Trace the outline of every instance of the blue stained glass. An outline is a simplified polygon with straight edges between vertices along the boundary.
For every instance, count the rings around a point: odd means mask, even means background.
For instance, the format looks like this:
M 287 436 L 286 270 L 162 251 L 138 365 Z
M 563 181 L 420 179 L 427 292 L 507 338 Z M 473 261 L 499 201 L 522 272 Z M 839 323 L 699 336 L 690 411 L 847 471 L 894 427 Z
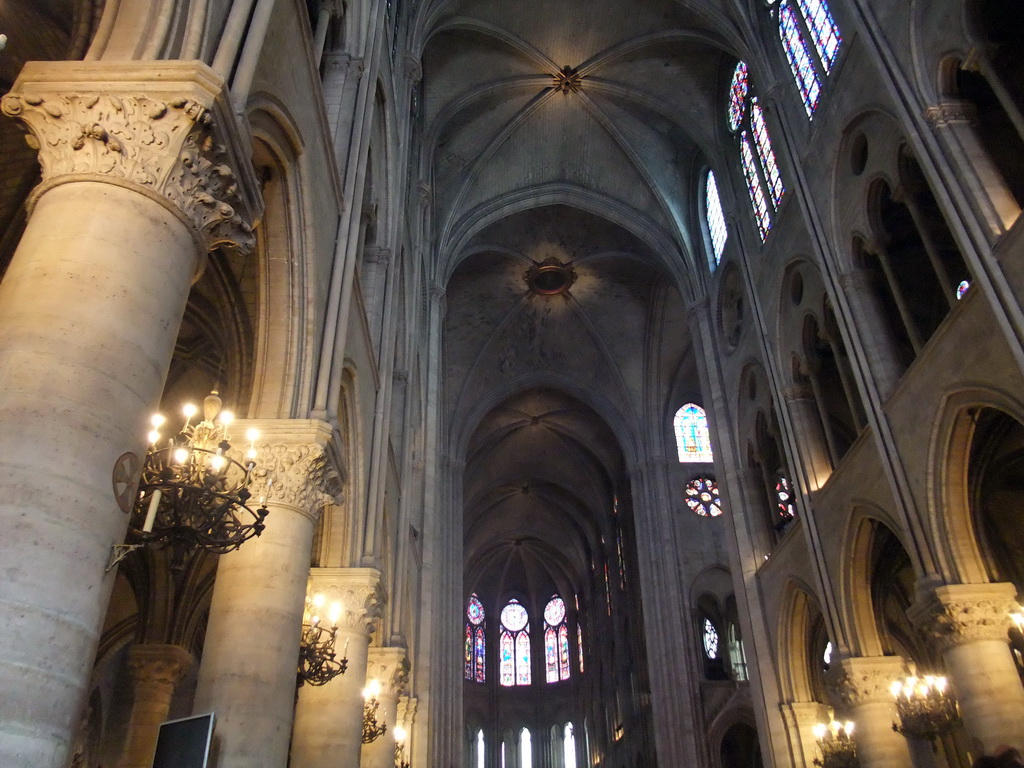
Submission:
M 765 195 L 756 171 L 753 154 L 747 134 L 743 132 L 740 143 L 742 165 L 754 214 L 762 241 L 766 238 L 771 228 L 771 220 Z
M 713 454 L 706 414 L 703 408 L 693 403 L 686 403 L 676 413 L 673 425 L 675 431 L 679 461 L 685 463 L 709 463 L 713 461 Z
M 475 632 L 475 657 L 474 661 L 475 669 L 475 681 L 482 683 L 486 681 L 485 660 L 485 635 L 483 627 L 478 627 Z
M 705 193 L 706 214 L 709 232 L 713 248 L 715 263 L 719 265 L 728 235 L 724 214 L 721 203 L 716 180 L 713 171 L 709 170 L 707 175 Z
M 730 87 L 728 118 L 729 129 L 733 131 L 737 129 L 743 117 L 749 86 L 747 65 L 743 61 L 739 61 L 735 68 Z
M 799 89 L 808 117 L 812 116 L 820 97 L 821 84 L 802 33 L 796 13 L 787 0 L 780 5 L 779 14 L 779 32 L 794 79 Z
M 829 72 L 837 56 L 842 38 L 838 27 L 835 22 L 829 9 L 826 0 L 797 0 L 811 34 L 812 40 L 826 74 Z
M 777 209 L 785 190 L 765 121 L 762 108 L 754 97 L 751 101 L 751 128 L 762 170 L 768 186 L 773 207 Z
M 516 685 L 531 685 L 531 656 L 528 629 L 519 633 L 516 639 Z
M 466 627 L 465 648 L 465 679 L 470 680 L 474 679 L 473 658 L 473 633 L 471 628 L 468 624 Z
M 558 632 L 559 652 L 559 667 L 560 671 L 559 675 L 561 680 L 567 680 L 570 676 L 570 656 L 567 625 L 563 622 Z
M 556 630 L 549 626 L 545 632 L 545 654 L 546 676 L 546 682 L 550 683 L 557 682 L 559 678 L 558 659 L 558 655 L 556 645 Z
M 507 687 L 515 685 L 514 668 L 515 670 L 514 647 L 514 641 L 511 633 L 507 631 L 502 631 L 500 638 L 499 648 L 500 656 L 500 667 L 499 672 L 500 684 Z
M 965 280 L 959 283 L 956 289 L 956 296 L 957 300 L 961 300 L 970 288 L 970 282 Z

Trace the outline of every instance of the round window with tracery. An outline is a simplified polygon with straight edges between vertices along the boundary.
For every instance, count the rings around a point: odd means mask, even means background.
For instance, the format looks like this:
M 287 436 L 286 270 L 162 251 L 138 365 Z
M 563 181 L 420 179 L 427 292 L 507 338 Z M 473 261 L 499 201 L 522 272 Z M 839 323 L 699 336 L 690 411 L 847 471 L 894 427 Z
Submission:
M 559 597 L 553 597 L 547 604 L 544 611 L 544 618 L 548 625 L 554 627 L 559 625 L 563 621 L 566 612 L 564 601 Z
M 712 478 L 705 476 L 700 476 L 689 481 L 685 488 L 685 501 L 689 509 L 697 515 L 705 517 L 713 517 L 721 515 L 723 511 L 716 481 Z
M 482 604 L 475 594 L 470 597 L 467 613 L 467 616 L 470 622 L 474 625 L 479 625 L 484 621 L 485 615 L 484 609 Z
M 525 607 L 517 601 L 513 599 L 504 607 L 501 613 L 501 621 L 504 627 L 512 632 L 517 632 L 525 628 L 528 622 L 528 614 Z

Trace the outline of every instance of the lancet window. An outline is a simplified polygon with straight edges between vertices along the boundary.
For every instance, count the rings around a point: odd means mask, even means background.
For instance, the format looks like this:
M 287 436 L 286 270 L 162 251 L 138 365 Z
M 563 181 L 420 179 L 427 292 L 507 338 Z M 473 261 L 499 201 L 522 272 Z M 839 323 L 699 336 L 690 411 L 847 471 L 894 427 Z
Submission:
M 687 403 L 676 412 L 673 423 L 680 463 L 712 463 L 713 457 L 709 429 L 705 409 L 693 403 Z
M 826 0 L 768 0 L 768 4 L 777 15 L 778 33 L 793 77 L 808 117 L 812 117 L 819 103 L 824 79 L 829 75 L 836 60 L 842 40 L 840 31 L 832 15 Z
M 466 612 L 465 637 L 465 679 L 476 682 L 482 683 L 486 681 L 485 654 L 486 642 L 484 623 L 485 619 L 484 607 L 475 592 L 469 599 Z
M 501 631 L 499 641 L 499 680 L 501 685 L 506 687 L 530 685 L 532 681 L 531 676 L 531 654 L 529 632 L 529 616 L 525 607 L 515 599 L 511 599 L 501 611 Z
M 553 595 L 544 609 L 544 633 L 546 682 L 551 683 L 567 680 L 570 676 L 571 671 L 567 621 L 564 601 L 557 595 Z
M 705 212 L 708 231 L 711 242 L 714 261 L 716 266 L 720 263 L 728 236 L 724 213 L 720 198 L 716 179 L 713 171 L 708 170 L 705 182 Z

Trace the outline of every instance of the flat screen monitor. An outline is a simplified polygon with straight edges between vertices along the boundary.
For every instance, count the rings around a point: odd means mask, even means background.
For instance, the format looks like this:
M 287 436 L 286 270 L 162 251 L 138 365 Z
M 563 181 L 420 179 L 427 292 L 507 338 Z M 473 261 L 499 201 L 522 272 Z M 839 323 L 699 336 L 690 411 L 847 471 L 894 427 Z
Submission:
M 207 768 L 214 726 L 214 713 L 210 713 L 161 723 L 159 732 L 153 768 Z

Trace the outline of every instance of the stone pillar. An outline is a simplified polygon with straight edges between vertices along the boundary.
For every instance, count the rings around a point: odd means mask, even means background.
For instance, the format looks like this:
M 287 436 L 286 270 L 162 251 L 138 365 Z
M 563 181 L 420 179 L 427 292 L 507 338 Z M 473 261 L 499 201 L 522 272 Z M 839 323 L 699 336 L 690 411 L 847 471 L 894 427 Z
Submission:
M 399 741 L 396 733 L 396 758 L 401 758 L 403 763 L 412 763 L 413 735 L 418 700 L 414 697 L 408 696 L 399 696 L 396 724 L 396 730 L 399 726 L 405 731 L 405 738 Z M 496 759 L 488 756 L 488 763 L 497 765 Z
M 858 328 L 862 330 L 861 339 L 880 398 L 884 401 L 891 394 L 902 375 L 902 365 L 889 324 L 872 282 L 871 276 L 864 268 L 840 275 L 839 281 L 852 306 Z
M 331 498 L 324 493 L 335 473 L 327 466 L 325 449 L 332 433 L 328 423 L 310 420 L 239 421 L 234 428 L 241 435 L 252 427 L 260 429 L 254 497 L 266 493 L 269 513 L 262 536 L 246 542 L 239 550 L 220 556 L 194 706 L 195 713 L 213 711 L 217 717 L 214 766 L 218 768 L 284 768 L 287 762 L 295 696 L 298 653 L 313 534 L 321 506 Z
M 380 617 L 384 602 L 379 571 L 369 568 L 315 568 L 310 570 L 308 594 L 324 593 L 327 605 L 337 601 L 343 606 L 336 639 L 337 658 L 346 657 L 348 661 L 346 673 L 319 687 L 305 685 L 299 688 L 292 739 L 290 768 L 333 768 L 358 765 L 362 748 L 361 731 L 363 704 L 361 693 L 366 677 L 368 644 L 376 619 Z
M 894 698 L 890 690 L 891 682 L 905 678 L 907 674 L 905 661 L 900 657 L 853 657 L 836 660 L 828 675 L 828 685 L 835 700 L 838 720 L 852 720 L 855 724 L 854 736 L 862 768 L 912 768 L 913 764 L 907 740 L 892 729 L 898 718 Z
M 157 644 L 140 644 L 132 647 L 129 652 L 129 664 L 134 684 L 134 697 L 126 742 L 119 763 L 119 768 L 150 768 L 153 761 L 160 724 L 166 720 L 176 685 L 191 667 L 194 661 L 191 654 L 180 646 Z
M 190 287 L 211 244 L 227 241 L 250 245 L 251 231 L 245 222 L 258 212 L 256 181 L 237 136 L 222 81 L 201 62 L 29 62 L 2 103 L 2 111 L 28 127 L 27 142 L 38 149 L 43 181 L 29 197 L 27 226 L 0 289 L 0 460 L 5 484 L 0 506 L 4 578 L 0 582 L 0 691 L 19 694 L 0 696 L 0 765 L 64 768 L 85 703 L 90 673 L 113 579 L 105 573 L 112 545 L 123 540 L 128 520 L 117 504 L 131 505 L 148 415 L 161 393 Z M 129 478 L 116 499 L 110 480 L 116 460 Z
M 801 463 L 809 485 L 808 491 L 813 492 L 823 486 L 832 472 L 832 467 L 828 445 L 817 403 L 811 387 L 802 385 L 791 385 L 782 391 L 790 415 Z
M 939 586 L 913 605 L 909 613 L 913 621 L 926 635 L 943 658 L 953 693 L 957 698 L 967 737 L 980 740 L 987 754 L 1002 743 L 1024 750 L 1024 693 L 1008 645 L 1009 614 L 1017 607 L 1015 586 L 1008 583 L 951 585 Z
M 387 731 L 372 743 L 363 745 L 360 768 L 394 768 L 395 737 L 394 730 L 397 720 L 399 698 L 403 692 L 408 681 L 409 667 L 406 649 L 399 647 L 370 647 L 366 681 L 377 680 L 381 686 L 381 691 L 378 697 L 379 705 L 376 716 L 378 723 L 387 725 Z
M 816 755 L 816 739 L 813 732 L 815 724 L 829 721 L 829 711 L 825 704 L 815 701 L 806 702 L 805 701 L 785 703 L 779 706 L 788 731 L 794 767 L 811 768 Z

